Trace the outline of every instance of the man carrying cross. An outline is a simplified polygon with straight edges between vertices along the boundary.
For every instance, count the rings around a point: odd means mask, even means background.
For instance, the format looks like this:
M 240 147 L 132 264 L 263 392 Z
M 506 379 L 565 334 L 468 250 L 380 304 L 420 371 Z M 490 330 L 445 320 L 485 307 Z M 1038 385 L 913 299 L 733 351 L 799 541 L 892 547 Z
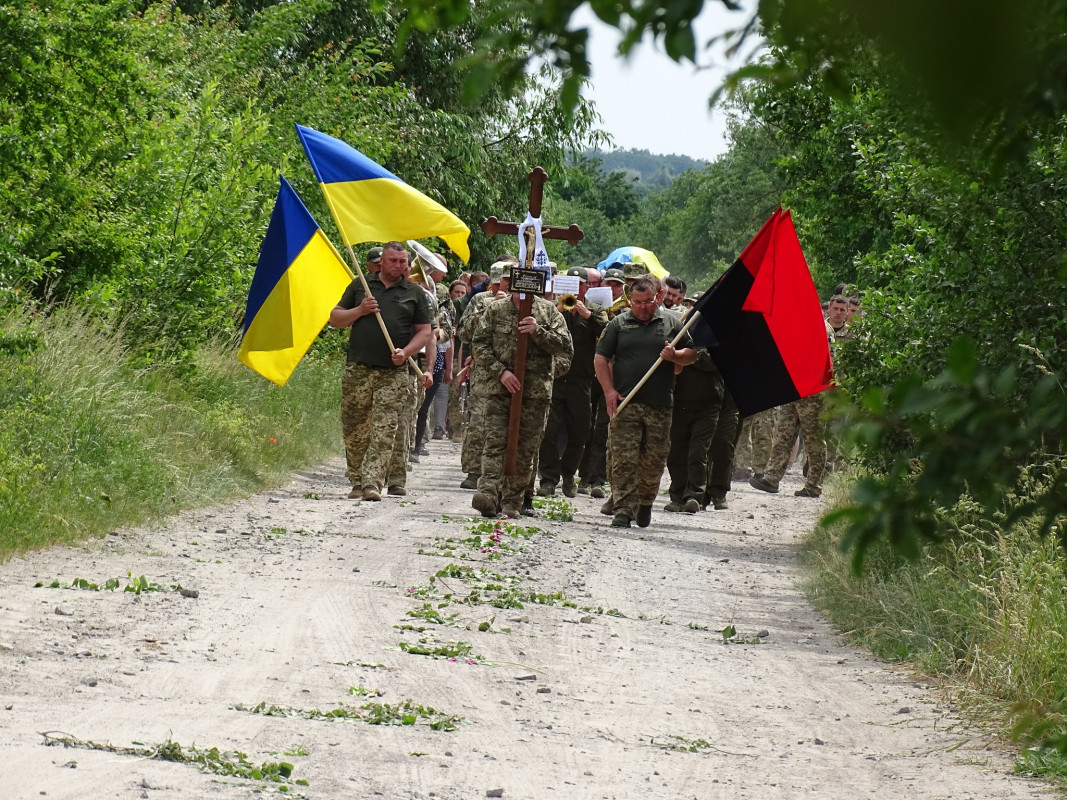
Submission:
M 512 275 L 511 296 L 492 302 L 473 338 L 473 349 L 478 359 L 486 359 L 478 370 L 486 377 L 475 390 L 484 393 L 485 433 L 482 455 L 482 473 L 471 505 L 486 517 L 502 512 L 513 519 L 521 513 L 525 491 L 532 487 L 534 464 L 547 418 L 553 379 L 568 370 L 574 349 L 566 323 L 554 304 L 542 298 L 546 276 L 552 272 L 541 238 L 565 239 L 575 245 L 584 235 L 576 224 L 567 229 L 541 225 L 543 186 L 548 174 L 537 166 L 527 176 L 531 184 L 529 214 L 524 224 L 504 223 L 491 216 L 481 227 L 490 236 L 500 233 L 519 235 L 519 262 L 527 268 Z M 536 293 L 528 287 L 537 284 Z
M 472 497 L 472 507 L 487 517 L 502 513 L 511 518 L 519 517 L 524 493 L 533 480 L 534 463 L 545 427 L 552 391 L 555 364 L 562 358 L 569 365 L 573 350 L 571 338 L 564 319 L 553 303 L 541 297 L 534 297 L 530 315 L 519 319 L 520 298 L 516 292 L 507 297 L 490 303 L 473 336 L 473 348 L 478 359 L 484 361 L 480 368 L 481 375 L 492 376 L 472 386 L 483 406 L 485 435 L 478 490 Z M 512 394 L 522 386 L 522 408 L 514 474 L 504 475 Z M 517 340 L 516 332 L 529 336 L 524 379 L 521 383 L 514 372 Z

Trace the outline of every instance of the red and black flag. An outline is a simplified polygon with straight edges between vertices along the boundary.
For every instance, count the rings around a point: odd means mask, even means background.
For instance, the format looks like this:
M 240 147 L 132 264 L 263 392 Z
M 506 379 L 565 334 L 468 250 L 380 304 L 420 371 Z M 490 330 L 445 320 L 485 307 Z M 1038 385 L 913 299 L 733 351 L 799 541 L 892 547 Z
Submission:
M 738 259 L 695 304 L 694 309 L 702 314 L 691 330 L 694 340 L 709 349 L 743 417 L 820 392 L 830 386 L 832 375 L 828 338 L 820 301 L 803 255 L 789 211 L 778 208 L 745 249 Z

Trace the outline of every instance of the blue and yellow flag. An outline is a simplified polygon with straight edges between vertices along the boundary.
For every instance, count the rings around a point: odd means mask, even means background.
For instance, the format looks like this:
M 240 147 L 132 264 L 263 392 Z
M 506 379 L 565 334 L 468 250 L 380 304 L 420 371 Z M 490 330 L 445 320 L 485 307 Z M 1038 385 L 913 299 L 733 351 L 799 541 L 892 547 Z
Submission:
M 281 176 L 281 185 L 263 243 L 247 301 L 243 339 L 238 356 L 243 363 L 264 377 L 281 386 L 286 383 L 296 366 L 329 319 L 330 313 L 354 277 L 291 186 Z
M 435 201 L 406 184 L 394 175 L 347 144 L 333 137 L 297 124 L 296 129 L 346 245 L 372 241 L 379 242 L 440 237 L 466 264 L 470 255 L 468 240 L 471 231 L 457 216 Z

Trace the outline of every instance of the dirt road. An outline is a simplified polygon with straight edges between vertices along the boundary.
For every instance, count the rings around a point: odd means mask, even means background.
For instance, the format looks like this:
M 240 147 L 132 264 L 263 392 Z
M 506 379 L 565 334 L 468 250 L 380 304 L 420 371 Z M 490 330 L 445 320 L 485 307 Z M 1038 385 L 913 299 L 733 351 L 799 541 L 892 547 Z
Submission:
M 846 645 L 807 604 L 798 586 L 795 546 L 818 514 L 818 501 L 794 498 L 788 477 L 777 497 L 739 487 L 728 510 L 691 515 L 656 512 L 648 529 L 611 530 L 596 500 L 579 494 L 574 521 L 531 520 L 541 531 L 473 532 L 468 492 L 458 489 L 458 445 L 436 441 L 410 478 L 410 496 L 363 504 L 343 499 L 347 489 L 339 460 L 240 503 L 182 514 L 158 529 L 121 530 L 83 549 L 57 549 L 0 564 L 0 798 L 245 798 L 257 790 L 314 798 L 826 798 L 1026 798 L 1047 796 L 1043 785 L 1011 775 L 1010 761 L 982 732 L 967 727 L 921 682 Z M 249 774 L 248 764 L 287 762 L 294 768 L 280 783 L 214 773 L 144 755 L 167 744 L 176 758 L 196 757 Z M 46 587 L 82 578 L 100 589 Z

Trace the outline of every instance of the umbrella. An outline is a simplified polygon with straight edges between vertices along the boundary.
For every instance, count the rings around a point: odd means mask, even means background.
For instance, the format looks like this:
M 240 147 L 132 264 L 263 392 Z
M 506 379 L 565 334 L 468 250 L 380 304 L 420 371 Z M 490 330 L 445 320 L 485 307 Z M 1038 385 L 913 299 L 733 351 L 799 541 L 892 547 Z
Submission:
M 645 265 L 650 272 L 661 279 L 667 277 L 670 273 L 661 265 L 654 252 L 635 246 L 624 246 L 614 250 L 602 261 L 597 264 L 597 269 L 603 271 L 617 264 L 624 263 L 639 263 Z

